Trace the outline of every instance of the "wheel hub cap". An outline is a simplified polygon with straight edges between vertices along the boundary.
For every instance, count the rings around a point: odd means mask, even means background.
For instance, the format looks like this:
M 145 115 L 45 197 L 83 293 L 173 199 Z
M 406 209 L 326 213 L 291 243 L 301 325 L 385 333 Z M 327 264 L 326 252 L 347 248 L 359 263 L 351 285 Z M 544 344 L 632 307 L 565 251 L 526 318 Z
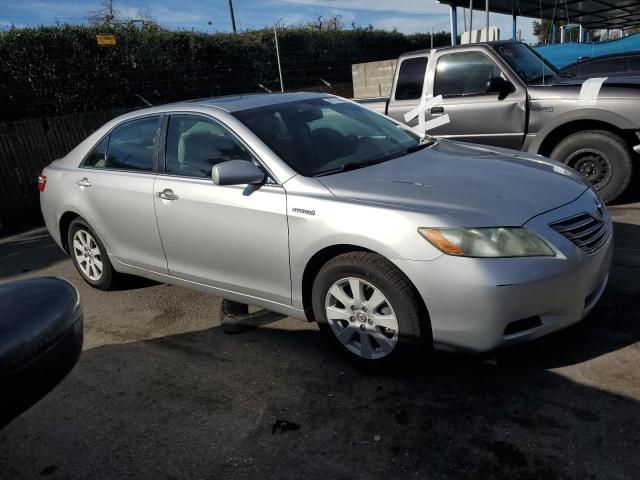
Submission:
M 330 288 L 325 299 L 325 309 L 327 320 L 332 331 L 343 345 L 351 352 L 361 357 L 369 359 L 376 359 L 384 357 L 391 353 L 397 344 L 399 327 L 396 315 L 390 303 L 381 290 L 365 280 L 354 277 L 349 277 L 338 280 Z
M 80 229 L 76 231 L 73 237 L 73 243 L 72 247 L 76 262 L 82 274 L 90 280 L 97 281 L 101 279 L 103 266 L 100 251 L 94 238 L 88 231 Z

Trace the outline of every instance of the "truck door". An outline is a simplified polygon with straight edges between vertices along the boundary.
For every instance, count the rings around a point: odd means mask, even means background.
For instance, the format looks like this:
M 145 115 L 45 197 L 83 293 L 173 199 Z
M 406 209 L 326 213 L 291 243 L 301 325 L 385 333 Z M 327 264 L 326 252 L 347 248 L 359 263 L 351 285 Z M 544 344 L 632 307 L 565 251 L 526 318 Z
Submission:
M 510 148 L 520 149 L 524 140 L 526 129 L 526 109 L 527 95 L 526 90 L 519 80 L 506 73 L 496 61 L 480 48 L 472 48 L 461 50 L 446 50 L 436 53 L 430 62 L 427 74 L 427 92 L 431 92 L 433 96 L 442 95 L 444 103 L 430 107 L 426 113 L 426 121 L 448 114 L 450 122 L 427 131 L 431 135 L 458 140 Z M 487 93 L 488 81 L 493 78 L 500 78 L 511 83 L 513 87 L 508 94 Z
M 427 53 L 421 53 L 414 56 L 400 57 L 394 82 L 392 89 L 392 95 L 389 100 L 387 110 L 387 115 L 401 122 L 404 122 L 404 115 L 411 110 L 415 108 L 420 101 L 421 96 L 423 92 L 423 87 L 428 60 Z M 414 120 L 410 125 L 416 124 L 418 120 Z

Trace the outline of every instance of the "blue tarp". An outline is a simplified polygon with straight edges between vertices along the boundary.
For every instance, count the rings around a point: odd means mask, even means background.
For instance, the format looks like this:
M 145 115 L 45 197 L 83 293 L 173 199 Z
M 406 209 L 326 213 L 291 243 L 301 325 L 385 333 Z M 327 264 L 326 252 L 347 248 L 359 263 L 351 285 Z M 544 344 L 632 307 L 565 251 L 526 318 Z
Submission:
M 573 43 L 555 44 L 542 47 L 536 47 L 535 50 L 557 67 L 562 68 L 577 61 L 581 57 L 593 57 L 603 55 L 633 51 L 640 51 L 640 34 L 635 34 L 624 38 L 604 42 L 592 43 Z

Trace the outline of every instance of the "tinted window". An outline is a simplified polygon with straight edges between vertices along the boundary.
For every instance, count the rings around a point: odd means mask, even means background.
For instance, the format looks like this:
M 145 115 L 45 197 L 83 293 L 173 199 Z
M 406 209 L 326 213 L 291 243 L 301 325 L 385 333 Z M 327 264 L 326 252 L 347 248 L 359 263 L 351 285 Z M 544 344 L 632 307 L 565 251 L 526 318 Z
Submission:
M 100 141 L 94 148 L 91 152 L 85 159 L 82 166 L 87 166 L 97 168 L 104 168 L 106 164 L 106 155 L 109 139 L 108 135 Z
M 105 167 L 112 169 L 142 171 L 151 171 L 153 167 L 154 144 L 160 127 L 160 117 L 149 117 L 141 119 L 127 122 L 117 127 L 111 132 L 109 139 L 108 150 Z
M 487 87 L 487 81 L 491 78 L 501 76 L 501 71 L 489 57 L 479 52 L 463 52 L 444 55 L 438 59 L 435 81 L 435 95 L 443 95 L 444 97 L 485 94 Z
M 402 61 L 400 65 L 395 95 L 395 100 L 406 100 L 417 99 L 421 97 L 428 58 L 424 57 L 412 58 Z
M 557 69 L 524 43 L 519 42 L 494 46 L 495 51 L 502 57 L 522 80 L 529 84 L 536 84 L 559 73 Z
M 215 164 L 230 160 L 253 160 L 252 155 L 235 137 L 219 124 L 199 116 L 185 115 L 172 115 L 169 122 L 166 150 L 166 171 L 170 174 L 199 177 L 206 177 L 211 175 L 212 168 Z
M 582 64 L 581 75 L 604 74 L 624 71 L 625 67 L 623 58 L 612 58 L 586 62 Z
M 636 56 L 631 56 L 627 57 L 627 69 L 628 71 L 632 71 L 639 72 L 640 70 L 640 55 Z

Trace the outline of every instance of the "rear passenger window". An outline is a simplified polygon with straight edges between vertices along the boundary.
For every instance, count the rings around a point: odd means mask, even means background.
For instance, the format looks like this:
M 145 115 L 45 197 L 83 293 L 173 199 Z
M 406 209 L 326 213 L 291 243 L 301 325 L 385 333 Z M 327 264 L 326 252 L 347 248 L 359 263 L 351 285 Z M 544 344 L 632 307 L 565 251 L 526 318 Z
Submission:
M 395 100 L 411 100 L 420 98 L 422 94 L 425 73 L 428 61 L 428 57 L 424 57 L 410 58 L 402 61 L 399 67 L 398 77 L 395 94 Z
M 176 175 L 196 177 L 207 177 L 211 175 L 212 167 L 218 163 L 230 160 L 243 160 L 252 161 L 253 157 L 249 151 L 227 130 L 216 122 L 194 115 L 172 115 L 170 119 L 166 143 L 166 173 Z
M 152 171 L 153 164 L 154 147 L 161 123 L 161 117 L 148 117 L 127 122 L 115 128 L 110 134 L 105 168 L 110 169 L 140 171 Z

